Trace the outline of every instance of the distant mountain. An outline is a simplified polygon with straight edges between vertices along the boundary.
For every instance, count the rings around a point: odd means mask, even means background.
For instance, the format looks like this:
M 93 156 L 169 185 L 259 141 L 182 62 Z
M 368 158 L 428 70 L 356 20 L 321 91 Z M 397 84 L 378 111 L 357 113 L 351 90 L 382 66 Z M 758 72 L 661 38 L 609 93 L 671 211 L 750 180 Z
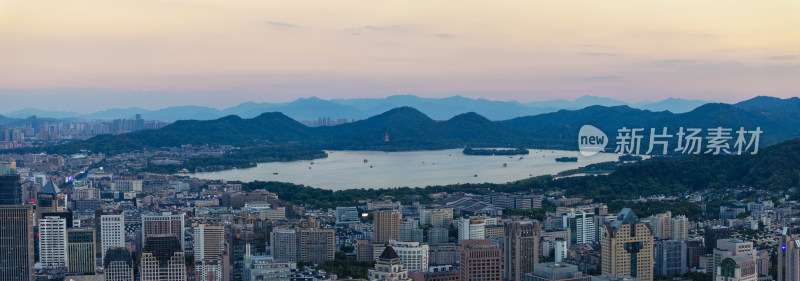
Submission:
M 183 106 L 169 107 L 157 110 L 147 110 L 139 108 L 110 109 L 88 114 L 81 114 L 74 112 L 53 112 L 30 108 L 9 113 L 7 117 L 24 118 L 34 115 L 48 118 L 106 120 L 125 118 L 130 120 L 138 113 L 146 120 L 159 120 L 169 122 L 180 120 L 211 120 L 230 115 L 236 115 L 243 118 L 252 118 L 266 112 L 280 112 L 296 120 L 315 120 L 321 117 L 353 119 L 364 119 L 398 107 L 413 107 L 436 120 L 446 120 L 466 112 L 474 112 L 492 120 L 505 120 L 513 118 L 553 112 L 563 109 L 581 109 L 592 105 L 611 106 L 628 105 L 634 108 L 646 109 L 654 111 L 668 110 L 674 113 L 687 112 L 707 102 L 694 100 L 670 99 L 658 102 L 646 102 L 631 104 L 608 98 L 589 96 L 583 96 L 573 101 L 555 100 L 524 103 L 513 101 L 492 101 L 484 99 L 474 99 L 458 96 L 443 98 L 426 98 L 410 95 L 396 95 L 383 98 L 341 99 L 325 100 L 314 97 L 298 99 L 292 102 L 280 103 L 261 103 L 247 102 L 222 110 L 200 106 Z
M 631 107 L 647 110 L 654 111 L 669 111 L 673 113 L 683 113 L 691 111 L 698 107 L 711 102 L 699 100 L 689 100 L 683 99 L 670 98 L 657 102 L 645 102 L 633 104 L 632 103 Z
M 763 132 L 759 144 L 765 146 L 800 137 L 800 118 L 789 118 L 793 113 L 771 111 L 767 108 L 752 111 L 728 104 L 706 104 L 686 113 L 675 114 L 667 111 L 656 112 L 632 108 L 628 106 L 592 106 L 577 110 L 560 110 L 556 112 L 518 118 L 502 121 L 492 121 L 475 112 L 460 114 L 445 121 L 435 121 L 419 110 L 409 107 L 399 107 L 366 119 L 341 125 L 328 127 L 307 127 L 282 113 L 275 112 L 262 114 L 252 119 L 244 119 L 233 115 L 214 120 L 202 121 L 194 120 L 178 121 L 161 129 L 141 131 L 115 136 L 99 136 L 91 139 L 49 149 L 59 151 L 73 151 L 84 149 L 114 153 L 135 149 L 169 147 L 184 144 L 228 144 L 242 146 L 265 144 L 300 143 L 313 144 L 325 149 L 380 150 L 388 151 L 454 148 L 468 146 L 493 146 L 541 148 L 576 149 L 578 131 L 582 125 L 593 125 L 607 134 L 611 141 L 606 150 L 613 150 L 618 128 L 644 128 L 640 135 L 649 137 L 651 128 L 659 130 L 665 127 L 673 137 L 669 139 L 671 148 L 675 148 L 676 134 L 680 127 L 703 129 L 701 137 L 707 137 L 709 128 L 723 127 L 732 129 L 731 136 L 736 137 L 736 132 L 741 126 L 750 131 L 759 126 Z M 642 138 L 640 154 L 648 150 L 648 138 Z M 390 141 L 383 140 L 388 133 Z
M 785 99 L 763 96 L 759 96 L 754 98 L 734 104 L 734 106 L 747 110 L 765 112 L 797 113 L 800 113 L 800 98 L 794 97 Z
M 9 118 L 2 115 L 0 115 L 0 125 L 3 125 L 14 122 L 15 121 L 19 119 L 13 118 Z

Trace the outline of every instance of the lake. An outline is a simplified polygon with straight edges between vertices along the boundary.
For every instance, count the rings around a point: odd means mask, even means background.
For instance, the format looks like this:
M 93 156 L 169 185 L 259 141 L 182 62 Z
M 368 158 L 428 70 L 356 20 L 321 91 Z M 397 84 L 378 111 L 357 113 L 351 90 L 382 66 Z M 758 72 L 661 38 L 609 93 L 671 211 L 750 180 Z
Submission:
M 618 154 L 602 153 L 588 157 L 581 156 L 577 151 L 543 150 L 531 149 L 529 155 L 506 156 L 474 156 L 464 155 L 461 148 L 448 150 L 399 152 L 357 151 L 326 151 L 330 157 L 322 159 L 284 162 L 261 163 L 252 168 L 191 174 L 196 178 L 219 180 L 236 180 L 248 182 L 256 180 L 288 182 L 326 189 L 337 190 L 359 188 L 423 187 L 431 185 L 441 185 L 461 183 L 504 183 L 541 175 L 552 174 L 596 163 L 617 160 Z M 578 162 L 555 162 L 555 157 L 579 157 Z

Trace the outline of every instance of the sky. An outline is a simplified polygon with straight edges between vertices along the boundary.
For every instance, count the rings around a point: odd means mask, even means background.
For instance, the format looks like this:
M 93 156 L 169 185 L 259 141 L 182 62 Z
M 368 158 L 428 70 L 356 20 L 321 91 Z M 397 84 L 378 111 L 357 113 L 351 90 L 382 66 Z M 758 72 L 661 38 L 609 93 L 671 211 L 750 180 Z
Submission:
M 369 97 L 410 94 L 426 97 L 462 96 L 498 100 L 534 101 L 575 98 L 586 95 L 603 96 L 631 102 L 679 98 L 734 102 L 760 95 L 784 97 L 800 96 L 800 1 L 794 0 L 664 0 L 652 1 L 436 0 L 430 1 L 396 0 L 302 0 L 208 1 L 138 0 L 14 1 L 0 0 L 0 113 L 31 107 L 52 110 L 87 112 L 136 106 L 151 110 L 176 105 L 197 105 L 225 108 L 247 101 L 280 102 L 313 96 L 325 99 Z

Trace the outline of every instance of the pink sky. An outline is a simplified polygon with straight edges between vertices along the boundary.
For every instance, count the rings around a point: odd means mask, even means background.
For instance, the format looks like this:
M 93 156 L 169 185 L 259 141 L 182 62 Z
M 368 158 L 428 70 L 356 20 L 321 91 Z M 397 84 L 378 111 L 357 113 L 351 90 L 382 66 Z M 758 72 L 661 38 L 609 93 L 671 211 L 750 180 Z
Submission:
M 159 108 L 174 105 L 202 105 L 223 108 L 247 101 L 285 101 L 312 96 L 324 98 L 382 97 L 395 94 L 412 94 L 425 97 L 461 96 L 523 102 L 595 95 L 628 101 L 659 100 L 670 97 L 734 102 L 760 95 L 787 97 L 800 95 L 800 2 L 787 0 L 698 1 L 694 0 L 647 1 L 462 1 L 450 0 L 428 1 L 172 1 L 168 0 L 112 1 L 28 1 L 0 1 L 0 109 L 0 113 L 27 107 L 85 111 L 115 107 Z

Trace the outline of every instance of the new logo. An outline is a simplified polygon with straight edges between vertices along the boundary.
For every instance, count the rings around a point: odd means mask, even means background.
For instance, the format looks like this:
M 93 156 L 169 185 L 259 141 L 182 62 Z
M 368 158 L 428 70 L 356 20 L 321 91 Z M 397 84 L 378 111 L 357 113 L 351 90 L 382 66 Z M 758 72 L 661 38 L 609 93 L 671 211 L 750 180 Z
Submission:
M 609 142 L 607 135 L 597 128 L 593 126 L 589 125 L 585 125 L 580 128 L 578 139 L 579 151 L 584 156 L 591 156 L 603 151 Z

